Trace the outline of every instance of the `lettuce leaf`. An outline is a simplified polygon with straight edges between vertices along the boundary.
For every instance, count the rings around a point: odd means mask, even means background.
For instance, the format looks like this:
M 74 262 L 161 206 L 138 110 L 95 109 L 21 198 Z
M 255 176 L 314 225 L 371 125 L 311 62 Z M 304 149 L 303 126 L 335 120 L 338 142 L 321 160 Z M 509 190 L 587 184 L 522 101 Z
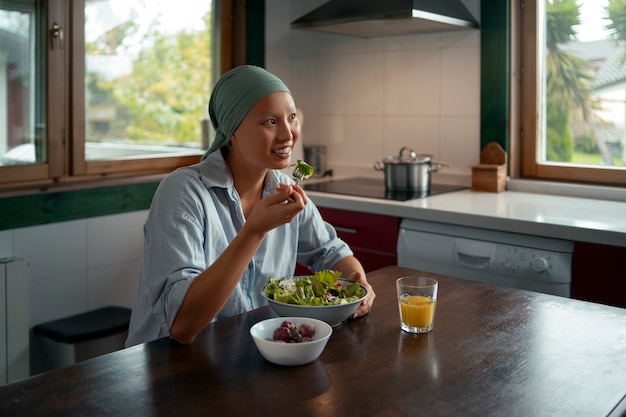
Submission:
M 265 296 L 276 301 L 291 304 L 307 306 L 320 306 L 341 304 L 356 301 L 364 295 L 360 285 L 356 282 L 345 285 L 343 285 L 338 281 L 342 274 L 340 272 L 332 270 L 323 270 L 309 276 L 296 277 L 290 278 L 277 278 L 271 277 L 264 286 L 264 292 Z

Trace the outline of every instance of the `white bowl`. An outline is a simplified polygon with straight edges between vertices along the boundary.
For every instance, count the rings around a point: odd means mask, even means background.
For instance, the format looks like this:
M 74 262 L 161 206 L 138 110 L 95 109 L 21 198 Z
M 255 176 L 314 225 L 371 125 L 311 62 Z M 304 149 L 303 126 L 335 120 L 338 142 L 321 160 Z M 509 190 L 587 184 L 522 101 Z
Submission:
M 297 317 L 281 317 L 267 319 L 254 324 L 250 329 L 250 333 L 261 355 L 267 360 L 275 364 L 291 366 L 302 365 L 309 363 L 315 360 L 319 357 L 326 345 L 332 333 L 332 328 L 325 322 L 317 319 Z M 273 341 L 273 333 L 281 324 L 285 319 L 300 324 L 307 322 L 312 324 L 315 328 L 315 334 L 312 341 L 307 342 L 293 343 L 277 342 Z
M 366 288 L 361 285 L 363 296 L 357 300 L 344 304 L 325 306 L 304 306 L 279 302 L 268 298 L 262 290 L 263 297 L 267 300 L 270 306 L 276 314 L 282 316 L 303 317 L 319 319 L 329 324 L 333 327 L 337 327 L 357 310 L 363 299 L 367 294 Z M 353 282 L 346 279 L 340 278 L 338 282 L 344 285 L 350 284 Z

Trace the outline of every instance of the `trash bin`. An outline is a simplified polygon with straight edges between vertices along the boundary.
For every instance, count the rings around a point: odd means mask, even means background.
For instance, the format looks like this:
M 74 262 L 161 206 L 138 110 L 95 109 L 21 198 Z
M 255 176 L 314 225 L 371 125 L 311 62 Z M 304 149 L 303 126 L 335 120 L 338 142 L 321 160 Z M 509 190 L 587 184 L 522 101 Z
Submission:
M 76 315 L 36 325 L 32 330 L 35 335 L 41 336 L 43 359 L 45 371 L 69 365 L 118 350 L 123 348 L 127 336 L 131 310 L 124 307 L 109 306 Z

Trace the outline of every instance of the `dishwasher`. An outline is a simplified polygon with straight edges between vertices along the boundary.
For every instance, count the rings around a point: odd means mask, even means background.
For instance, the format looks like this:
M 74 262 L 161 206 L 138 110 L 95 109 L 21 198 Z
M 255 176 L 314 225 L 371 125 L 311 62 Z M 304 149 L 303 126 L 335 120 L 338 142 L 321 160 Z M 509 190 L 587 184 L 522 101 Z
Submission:
M 566 297 L 570 297 L 571 293 L 573 242 L 564 240 L 529 235 L 411 219 L 402 219 L 397 246 L 399 266 L 471 280 Z

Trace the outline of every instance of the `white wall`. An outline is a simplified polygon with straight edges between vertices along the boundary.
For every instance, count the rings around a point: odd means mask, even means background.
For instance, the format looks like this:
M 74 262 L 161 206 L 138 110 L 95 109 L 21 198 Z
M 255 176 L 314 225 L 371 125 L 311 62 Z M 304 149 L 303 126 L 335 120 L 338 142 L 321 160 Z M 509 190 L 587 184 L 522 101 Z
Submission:
M 471 166 L 479 162 L 480 144 L 480 31 L 476 30 L 368 39 L 290 29 L 289 23 L 319 5 L 326 0 L 271 0 L 266 2 L 266 67 L 282 79 L 288 85 L 305 116 L 302 138 L 304 145 L 327 145 L 327 165 L 340 175 L 384 176 L 373 170 L 373 163 L 389 155 L 396 155 L 402 146 L 412 147 L 416 152 L 432 154 L 434 159 L 451 163 L 452 167 L 434 175 L 433 180 L 470 182 Z M 480 14 L 480 1 L 466 0 L 465 4 L 478 20 Z
M 23 228 L 0 232 L 0 257 L 17 256 L 26 258 L 29 262 L 29 320 L 30 326 L 109 305 L 131 307 L 143 252 L 143 225 L 147 217 L 147 210 Z

